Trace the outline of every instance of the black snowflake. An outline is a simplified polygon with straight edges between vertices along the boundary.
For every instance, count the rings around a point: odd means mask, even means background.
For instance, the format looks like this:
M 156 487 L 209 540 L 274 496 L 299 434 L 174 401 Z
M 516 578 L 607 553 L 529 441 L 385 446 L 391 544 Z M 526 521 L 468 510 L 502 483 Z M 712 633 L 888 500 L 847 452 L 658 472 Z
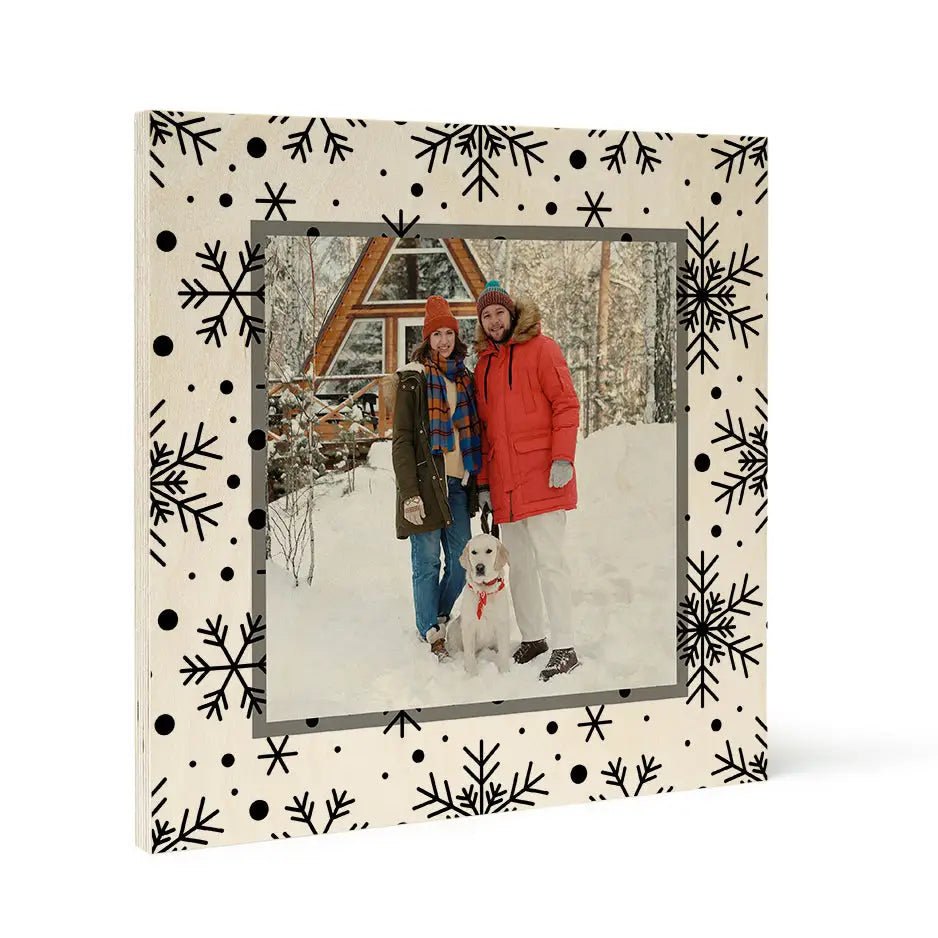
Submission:
M 757 716 L 755 720 L 758 727 L 753 737 L 762 749 L 747 759 L 741 746 L 734 750 L 729 740 L 726 741 L 726 754 L 714 753 L 718 767 L 711 772 L 712 776 L 722 775 L 724 784 L 737 781 L 744 783 L 755 781 L 765 781 L 767 777 L 767 745 L 762 733 L 767 731 L 766 724 Z
M 589 192 L 583 192 L 589 205 L 577 207 L 577 210 L 583 212 L 589 212 L 585 225 L 585 227 L 589 227 L 594 218 L 598 223 L 600 228 L 605 226 L 600 213 L 612 211 L 612 207 L 600 205 L 605 193 L 601 191 L 595 201 Z
M 166 548 L 166 542 L 155 529 L 175 516 L 179 520 L 183 533 L 188 533 L 191 527 L 204 542 L 204 524 L 218 526 L 211 513 L 222 505 L 221 501 L 207 505 L 200 500 L 207 498 L 205 492 L 191 492 L 188 470 L 206 471 L 208 460 L 221 460 L 221 455 L 209 448 L 217 441 L 217 435 L 203 440 L 204 423 L 200 422 L 191 444 L 187 432 L 183 433 L 177 449 L 155 438 L 166 422 L 158 415 L 165 402 L 163 398 L 150 411 L 150 420 L 158 419 L 151 427 L 149 435 L 151 439 L 149 481 L 150 498 L 151 540 L 161 548 Z M 155 546 L 151 545 L 150 554 L 162 567 L 167 565 Z
M 158 816 L 166 803 L 166 796 L 161 796 L 159 802 L 150 810 L 154 825 L 151 829 L 151 853 L 161 853 L 187 849 L 187 845 L 205 846 L 209 841 L 202 835 L 213 833 L 223 833 L 224 829 L 209 824 L 219 813 L 218 809 L 205 814 L 205 796 L 201 798 L 194 815 L 190 820 L 190 809 L 185 809 L 177 827 L 168 820 L 163 820 Z M 167 781 L 165 776 L 151 792 L 151 798 L 156 798 Z
M 763 137 L 744 136 L 735 140 L 727 138 L 723 140 L 724 148 L 712 147 L 711 151 L 720 158 L 714 168 L 718 170 L 726 169 L 726 183 L 730 181 L 734 168 L 738 176 L 742 175 L 747 164 L 754 166 L 759 173 L 753 184 L 758 193 L 754 204 L 758 204 L 767 196 L 767 139 Z
M 624 166 L 628 165 L 627 142 L 631 139 L 635 152 L 634 164 L 640 167 L 642 176 L 647 171 L 654 172 L 661 159 L 656 155 L 659 150 L 642 140 L 637 132 L 631 131 L 625 131 L 617 142 L 605 147 L 606 155 L 600 158 L 601 162 L 607 163 L 607 170 L 621 173 Z M 587 136 L 601 138 L 608 132 L 604 130 L 591 130 Z M 669 134 L 654 133 L 659 141 L 673 141 L 673 136 Z
M 403 210 L 398 210 L 398 220 L 395 224 L 386 214 L 381 216 L 384 221 L 390 226 L 395 235 L 399 237 L 404 237 L 407 233 L 418 221 L 420 216 L 416 215 L 410 222 L 404 223 Z
M 737 308 L 736 286 L 750 286 L 752 278 L 763 276 L 754 266 L 760 257 L 749 257 L 749 244 L 745 244 L 738 259 L 734 250 L 727 266 L 712 255 L 719 243 L 713 236 L 719 223 L 715 223 L 707 229 L 701 216 L 699 229 L 687 222 L 690 235 L 686 241 L 690 253 L 678 273 L 677 284 L 678 318 L 689 334 L 687 370 L 699 361 L 702 375 L 708 365 L 718 368 L 714 354 L 719 351 L 714 335 L 725 325 L 729 326 L 731 340 L 741 339 L 748 349 L 749 337 L 760 334 L 752 324 L 762 318 L 762 314 L 741 315 L 750 310 L 749 305 Z
M 332 129 L 325 118 L 308 118 L 303 129 L 289 134 L 287 140 L 282 149 L 289 152 L 291 160 L 299 157 L 303 163 L 307 163 L 307 157 L 313 154 L 313 133 L 317 120 L 324 133 L 323 154 L 329 157 L 329 164 L 333 164 L 337 156 L 343 163 L 348 153 L 354 152 L 354 148 L 348 142 L 348 137 Z M 363 128 L 367 126 L 363 120 L 345 119 L 346 123 L 353 128 L 359 126 Z M 269 124 L 278 119 L 276 116 L 269 118 Z M 280 124 L 290 119 L 281 117 Z
M 482 202 L 486 190 L 498 198 L 498 193 L 492 181 L 500 177 L 493 164 L 507 151 L 515 168 L 522 164 L 528 176 L 532 176 L 532 161 L 545 162 L 535 150 L 546 145 L 547 140 L 533 140 L 534 130 L 518 131 L 515 126 L 501 125 L 452 124 L 447 122 L 442 128 L 425 125 L 426 136 L 411 136 L 412 140 L 425 146 L 414 156 L 418 161 L 428 156 L 427 172 L 431 173 L 438 156 L 442 165 L 446 164 L 453 150 L 468 163 L 461 175 L 470 181 L 462 193 L 463 197 L 475 189 L 478 194 L 478 201 Z
M 236 305 L 241 317 L 239 336 L 244 338 L 246 348 L 253 340 L 259 344 L 264 330 L 262 317 L 251 316 L 244 304 L 254 297 L 264 300 L 264 288 L 262 283 L 257 290 L 250 290 L 247 280 L 252 271 L 263 269 L 264 257 L 260 244 L 252 246 L 245 240 L 243 251 L 239 251 L 240 270 L 236 279 L 232 282 L 225 270 L 228 251 L 221 251 L 220 241 L 216 241 L 213 247 L 206 241 L 203 252 L 196 252 L 196 257 L 203 261 L 201 267 L 216 274 L 221 283 L 221 289 L 211 290 L 196 277 L 191 284 L 186 278 L 181 281 L 184 289 L 178 291 L 178 295 L 184 297 L 183 310 L 193 303 L 196 310 L 210 297 L 223 297 L 224 301 L 219 310 L 201 320 L 203 327 L 196 330 L 196 334 L 205 336 L 206 345 L 214 339 L 217 348 L 221 346 L 221 337 L 227 336 L 226 313 L 232 304 Z
M 315 806 L 315 802 L 310 800 L 310 792 L 304 792 L 302 796 L 293 796 L 293 804 L 283 807 L 293 822 L 303 824 L 311 834 L 316 835 L 329 833 L 334 823 L 350 814 L 349 807 L 355 803 L 355 799 L 348 797 L 348 791 L 343 791 L 340 795 L 334 787 L 331 791 L 331 798 L 326 799 L 326 822 L 322 829 L 317 829 L 313 818 Z M 345 830 L 364 829 L 368 827 L 368 822 L 360 823 L 356 822 Z M 291 834 L 284 830 L 279 837 L 275 834 L 271 834 L 272 839 L 291 838 Z
M 258 661 L 251 660 L 249 653 L 255 644 L 262 639 L 265 628 L 260 615 L 253 617 L 248 611 L 245 623 L 240 624 L 240 644 L 235 652 L 227 646 L 228 626 L 222 623 L 222 616 L 218 615 L 214 621 L 206 619 L 207 628 L 198 628 L 198 633 L 205 636 L 202 643 L 220 651 L 223 661 L 212 665 L 197 653 L 193 659 L 184 655 L 185 668 L 180 669 L 180 673 L 185 675 L 184 687 L 194 680 L 195 685 L 199 685 L 210 673 L 222 675 L 220 686 L 203 694 L 204 703 L 199 705 L 198 710 L 206 710 L 206 719 L 214 716 L 221 720 L 228 707 L 227 690 L 229 683 L 234 679 L 241 687 L 242 693 L 239 708 L 245 711 L 245 716 L 249 719 L 255 713 L 261 713 L 264 702 L 264 689 L 255 687 L 250 683 L 254 668 L 266 675 L 266 654 Z
M 478 756 L 465 746 L 463 749 L 470 761 L 462 767 L 473 784 L 464 787 L 454 800 L 449 781 L 445 779 L 441 790 L 432 771 L 429 777 L 429 788 L 417 787 L 417 792 L 427 799 L 412 807 L 415 812 L 432 807 L 427 816 L 429 820 L 442 814 L 447 818 L 497 813 L 507 810 L 516 810 L 518 806 L 530 806 L 534 803 L 530 796 L 549 794 L 546 790 L 536 787 L 545 774 L 533 775 L 533 762 L 529 761 L 522 781 L 518 772 L 514 773 L 510 788 L 504 788 L 501 783 L 492 781 L 492 777 L 501 764 L 492 760 L 500 745 L 496 743 L 487 754 L 483 743 L 480 739 Z
M 221 127 L 199 127 L 207 119 L 203 116 L 186 118 L 184 112 L 162 111 L 151 111 L 149 115 L 149 133 L 151 144 L 150 156 L 152 163 L 161 170 L 166 166 L 157 154 L 157 150 L 176 139 L 181 154 L 184 158 L 188 153 L 187 146 L 191 149 L 199 166 L 203 165 L 203 150 L 217 151 L 208 137 L 221 131 Z M 151 166 L 150 176 L 162 189 L 165 185 Z
M 733 582 L 727 599 L 713 589 L 720 574 L 714 570 L 718 555 L 707 562 L 702 551 L 699 564 L 687 556 L 690 571 L 686 577 L 693 590 L 682 599 L 678 610 L 677 647 L 680 660 L 692 670 L 687 681 L 688 693 L 687 705 L 699 696 L 701 709 L 705 706 L 708 695 L 714 702 L 719 699 L 713 687 L 720 682 L 713 670 L 727 657 L 734 672 L 739 667 L 747 679 L 749 666 L 760 664 L 753 654 L 763 643 L 752 643 L 749 635 L 737 636 L 736 616 L 749 616 L 753 607 L 762 607 L 762 602 L 753 598 L 759 587 L 748 585 L 749 575 L 745 575 L 741 588 Z
M 588 720 L 577 724 L 578 727 L 589 727 L 585 741 L 589 742 L 594 732 L 596 732 L 600 740 L 605 740 L 602 728 L 603 725 L 608 725 L 614 722 L 610 719 L 601 720 L 601 718 L 606 704 L 601 704 L 595 716 L 587 705 L 586 710 Z
M 609 761 L 607 769 L 601 770 L 601 774 L 607 778 L 606 785 L 617 787 L 624 797 L 635 797 L 641 794 L 644 786 L 658 778 L 657 773 L 661 768 L 661 764 L 656 763 L 653 756 L 646 756 L 642 754 L 640 764 L 635 765 L 635 783 L 630 791 L 627 776 L 627 767 L 620 756 L 615 762 Z M 673 791 L 673 785 L 666 788 L 658 787 L 657 794 Z M 605 795 L 600 794 L 596 796 L 590 796 L 590 800 L 606 800 Z
M 269 207 L 265 216 L 265 220 L 269 220 L 275 211 L 278 212 L 282 220 L 287 221 L 283 206 L 290 204 L 296 204 L 296 200 L 283 197 L 288 183 L 283 182 L 275 194 L 270 183 L 266 182 L 264 184 L 269 197 L 265 198 L 264 197 L 255 199 L 256 204 L 267 204 Z
M 401 710 L 392 718 L 383 731 L 384 736 L 394 727 L 398 725 L 400 732 L 400 738 L 404 739 L 406 723 L 412 726 L 419 732 L 422 729 L 418 722 L 405 710 Z M 421 708 L 417 708 L 418 713 Z
M 289 769 L 286 763 L 286 758 L 293 757 L 298 755 L 298 751 L 284 751 L 290 736 L 285 736 L 280 738 L 279 745 L 275 745 L 273 740 L 269 737 L 265 738 L 271 752 L 264 752 L 256 757 L 260 760 L 270 760 L 270 764 L 267 769 L 267 775 L 270 776 L 275 768 L 279 765 L 283 770 L 285 774 L 289 774 Z
M 724 452 L 736 452 L 739 472 L 723 471 L 725 481 L 712 481 L 720 491 L 714 500 L 718 503 L 724 500 L 727 515 L 734 504 L 742 506 L 745 494 L 748 490 L 761 502 L 755 512 L 755 517 L 758 522 L 754 533 L 760 532 L 767 522 L 767 415 L 762 405 L 767 405 L 767 398 L 757 387 L 756 392 L 762 404 L 757 404 L 755 409 L 763 422 L 747 431 L 741 417 L 735 422 L 727 408 L 725 425 L 715 421 L 716 428 L 722 432 L 710 442 L 723 444 Z

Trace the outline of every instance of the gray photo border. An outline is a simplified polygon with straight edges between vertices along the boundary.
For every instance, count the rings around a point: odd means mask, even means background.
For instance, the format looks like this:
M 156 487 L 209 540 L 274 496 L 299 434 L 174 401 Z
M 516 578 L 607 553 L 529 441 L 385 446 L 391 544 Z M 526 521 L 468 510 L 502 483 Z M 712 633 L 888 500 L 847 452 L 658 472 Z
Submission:
M 687 697 L 687 666 L 679 659 L 675 638 L 676 684 L 603 691 L 426 708 L 409 706 L 394 710 L 325 717 L 314 717 L 268 722 L 264 712 L 252 716 L 252 737 L 259 738 L 392 725 L 402 711 L 419 715 L 419 722 L 462 719 L 502 714 L 555 710 L 607 704 Z M 414 230 L 397 231 L 385 220 L 369 223 L 251 220 L 250 233 L 252 244 L 264 244 L 268 236 L 306 236 L 312 228 L 321 236 L 418 236 L 489 239 L 673 242 L 676 246 L 676 266 L 679 271 L 687 258 L 686 229 L 634 228 L 602 228 L 502 225 L 417 225 Z M 685 343 L 677 342 L 675 419 L 676 423 L 676 521 L 677 525 L 676 552 L 675 611 L 683 598 L 687 572 L 688 523 L 684 520 L 688 512 L 688 415 L 684 408 L 688 400 L 687 352 Z M 262 343 L 251 343 L 251 427 L 267 427 L 267 382 Z M 252 530 L 252 610 L 266 619 L 266 571 L 265 530 Z M 251 484 L 252 504 L 266 506 L 266 447 L 251 454 Z M 264 305 L 257 294 L 264 283 L 264 266 L 251 272 L 251 314 L 264 319 Z M 260 672 L 260 688 L 267 699 L 266 672 Z M 266 656 L 266 636 L 258 641 L 260 655 Z

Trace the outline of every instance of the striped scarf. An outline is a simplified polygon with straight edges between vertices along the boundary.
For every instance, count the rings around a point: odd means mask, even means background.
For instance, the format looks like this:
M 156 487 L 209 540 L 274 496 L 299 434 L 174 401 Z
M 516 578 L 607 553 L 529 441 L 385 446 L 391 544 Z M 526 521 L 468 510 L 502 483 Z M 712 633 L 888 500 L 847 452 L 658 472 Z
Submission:
M 480 425 L 470 376 L 465 367 L 463 358 L 455 356 L 445 360 L 432 351 L 427 355 L 427 393 L 431 452 L 444 453 L 455 449 L 454 426 L 459 435 L 459 441 L 464 467 L 471 473 L 478 473 L 481 467 L 481 440 Z M 453 382 L 457 389 L 457 401 L 455 414 L 451 416 L 448 403 L 444 376 Z

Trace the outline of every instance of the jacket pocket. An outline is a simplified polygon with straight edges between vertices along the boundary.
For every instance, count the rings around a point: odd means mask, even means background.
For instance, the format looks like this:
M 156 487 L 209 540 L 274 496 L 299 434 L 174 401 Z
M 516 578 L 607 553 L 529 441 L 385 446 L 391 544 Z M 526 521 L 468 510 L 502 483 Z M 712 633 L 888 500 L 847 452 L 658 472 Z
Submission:
M 514 449 L 520 454 L 524 454 L 534 452 L 538 450 L 549 450 L 551 445 L 549 439 L 545 439 L 544 436 L 539 434 L 538 436 L 517 439 L 513 441 Z

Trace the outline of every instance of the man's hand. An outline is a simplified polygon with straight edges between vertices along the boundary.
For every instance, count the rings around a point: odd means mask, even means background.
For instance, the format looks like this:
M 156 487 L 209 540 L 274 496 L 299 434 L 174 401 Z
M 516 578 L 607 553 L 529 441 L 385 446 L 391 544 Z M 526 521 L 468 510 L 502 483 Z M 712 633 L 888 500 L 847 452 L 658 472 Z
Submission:
M 425 515 L 424 505 L 420 496 L 415 496 L 404 501 L 403 506 L 403 511 L 405 519 L 411 524 L 416 526 L 423 522 Z
M 481 510 L 485 510 L 487 508 L 491 511 L 493 510 L 491 501 L 490 492 L 488 489 L 480 489 L 478 493 L 479 506 Z
M 549 481 L 549 487 L 561 488 L 567 485 L 573 477 L 573 467 L 572 463 L 566 460 L 554 460 L 551 465 Z

